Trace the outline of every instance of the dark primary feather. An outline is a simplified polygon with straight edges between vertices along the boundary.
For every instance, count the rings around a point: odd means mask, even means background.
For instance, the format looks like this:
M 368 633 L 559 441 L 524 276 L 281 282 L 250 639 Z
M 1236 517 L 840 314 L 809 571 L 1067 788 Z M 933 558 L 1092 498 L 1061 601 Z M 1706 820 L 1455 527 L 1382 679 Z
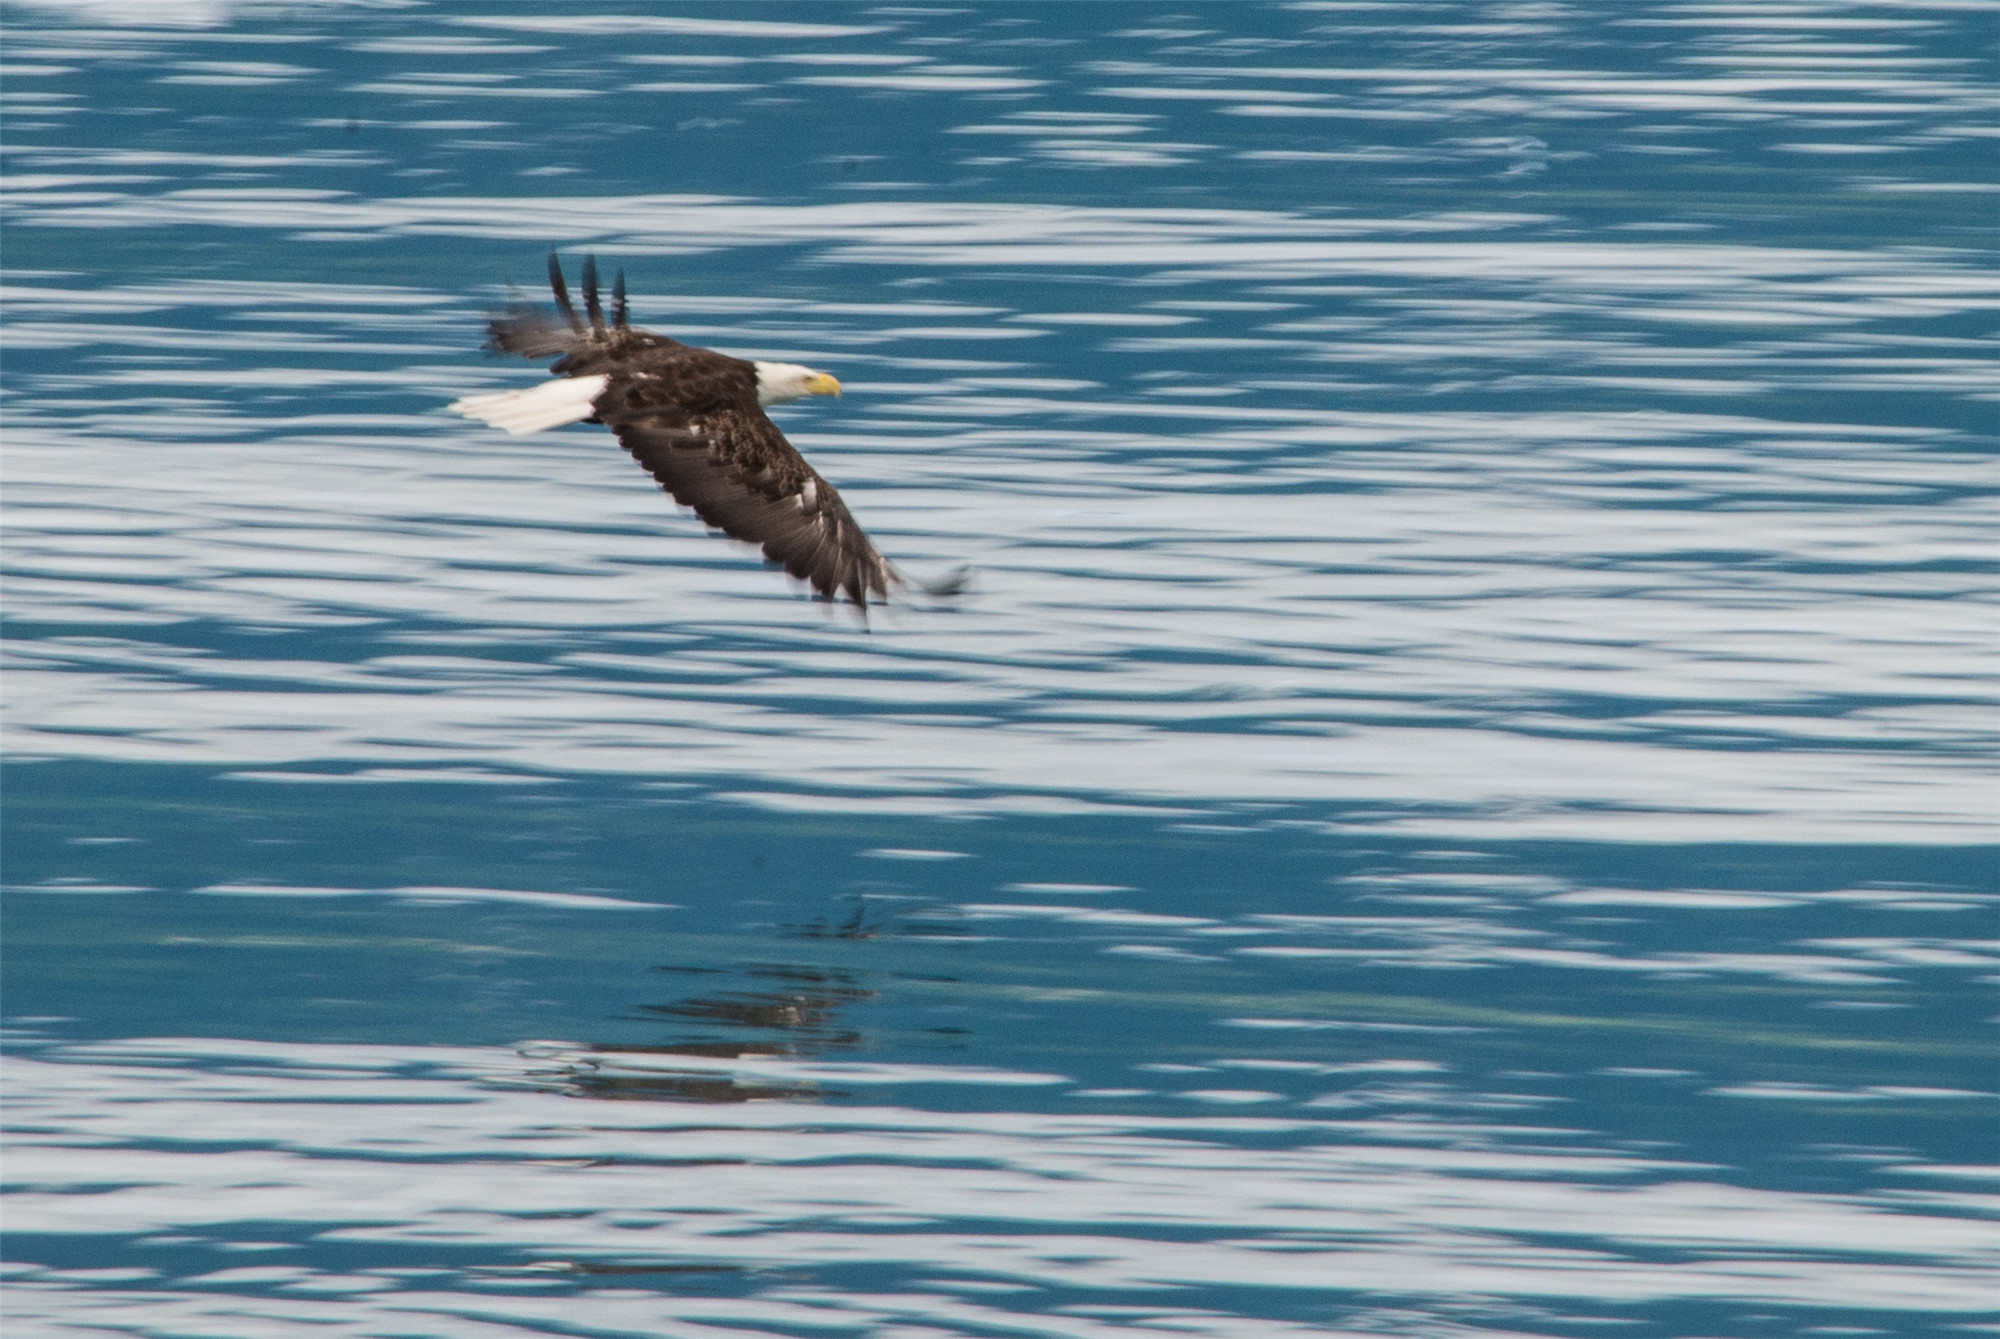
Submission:
M 844 595 L 862 609 L 904 582 L 856 523 L 836 490 L 791 446 L 757 401 L 755 364 L 628 326 L 622 272 L 613 287 L 611 323 L 607 326 L 599 299 L 595 258 L 586 258 L 581 278 L 589 324 L 577 317 L 557 257 L 551 253 L 550 280 L 561 323 L 543 309 L 517 304 L 493 319 L 488 332 L 488 350 L 535 359 L 555 357 L 552 374 L 568 377 L 607 375 L 608 383 L 593 405 L 594 419 L 611 427 L 626 450 L 676 499 L 708 524 L 735 538 L 761 545 L 766 558 L 809 583 L 822 600 Z
M 606 325 L 600 300 L 594 255 L 587 255 L 582 266 L 582 280 L 590 326 L 593 336 L 602 339 L 606 334 Z
M 555 303 L 573 331 L 579 334 L 583 333 L 583 327 L 576 315 L 569 296 L 565 279 L 557 254 L 552 251 L 549 258 L 548 271 Z

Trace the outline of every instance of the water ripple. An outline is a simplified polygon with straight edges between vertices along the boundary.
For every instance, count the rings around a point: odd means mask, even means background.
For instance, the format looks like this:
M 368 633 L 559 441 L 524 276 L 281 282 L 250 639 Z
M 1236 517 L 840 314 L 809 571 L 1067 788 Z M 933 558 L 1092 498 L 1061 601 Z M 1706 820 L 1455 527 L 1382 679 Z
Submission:
M 1564 1151 L 1560 1130 L 1526 1128 L 1467 1147 L 1362 1132 L 1349 1123 L 1216 1114 L 1141 1119 L 713 1101 L 694 1106 L 586 1101 L 546 1091 L 563 1051 L 160 1043 L 73 1046 L 9 1062 L 13 1176 L 36 1187 L 10 1196 L 10 1233 L 110 1234 L 183 1252 L 253 1222 L 276 1252 L 298 1236 L 343 1245 L 353 1263 L 340 1269 L 281 1263 L 182 1275 L 143 1267 L 115 1278 L 38 1268 L 17 1254 L 9 1314 L 46 1324 L 116 1326 L 132 1315 L 196 1326 L 253 1318 L 276 1333 L 332 1317 L 313 1296 L 339 1296 L 342 1327 L 480 1320 L 483 1333 L 542 1332 L 549 1324 L 657 1332 L 707 1318 L 773 1331 L 914 1319 L 947 1334 L 1014 1325 L 1011 1286 L 1082 1298 L 1106 1288 L 1129 1294 L 1119 1325 L 1065 1324 L 1067 1334 L 1183 1315 L 1205 1331 L 1204 1292 L 1245 1281 L 1276 1290 L 1366 1289 L 1388 1307 L 1469 1292 L 1566 1308 L 1663 1299 L 1931 1315 L 1984 1312 L 1993 1243 L 1954 1190 L 1889 1190 L 1863 1197 L 1733 1189 L 1686 1180 L 1698 1168 L 1655 1158 Z M 607 1289 L 607 1274 L 752 1271 L 764 1286 L 753 1297 Z M 473 1281 L 447 1294 L 392 1260 L 411 1251 L 457 1260 Z M 915 1277 L 886 1298 L 823 1285 L 880 1264 Z M 1044 1076 L 905 1070 L 883 1082 L 1047 1082 Z M 866 1066 L 790 1067 L 802 1075 L 853 1084 Z M 31 1127 L 75 1129 L 88 1143 L 37 1138 Z M 163 1129 L 199 1131 L 180 1148 L 161 1143 Z M 1195 1305 L 1160 1307 L 1167 1286 Z M 1549 1233 L 1591 1246 L 1550 1247 Z

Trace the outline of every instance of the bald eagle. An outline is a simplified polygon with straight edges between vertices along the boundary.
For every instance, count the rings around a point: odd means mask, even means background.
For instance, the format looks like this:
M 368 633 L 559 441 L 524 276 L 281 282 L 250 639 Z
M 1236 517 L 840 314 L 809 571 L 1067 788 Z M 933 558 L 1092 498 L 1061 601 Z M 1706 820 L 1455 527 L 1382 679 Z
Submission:
M 526 390 L 467 396 L 450 405 L 454 412 L 521 435 L 575 422 L 601 422 L 675 500 L 730 537 L 761 545 L 767 560 L 810 583 L 818 599 L 832 601 L 843 595 L 861 610 L 908 581 L 875 548 L 832 485 L 808 464 L 764 413 L 764 407 L 813 395 L 840 395 L 835 377 L 798 364 L 743 360 L 629 326 L 623 272 L 614 281 L 608 322 L 600 300 L 594 257 L 585 257 L 581 275 L 587 322 L 574 311 L 558 256 L 550 253 L 549 278 L 559 319 L 544 309 L 517 303 L 491 319 L 486 346 L 491 353 L 557 359 L 550 370 L 559 380 Z M 930 595 L 954 595 L 964 582 L 961 572 L 943 582 L 918 587 Z

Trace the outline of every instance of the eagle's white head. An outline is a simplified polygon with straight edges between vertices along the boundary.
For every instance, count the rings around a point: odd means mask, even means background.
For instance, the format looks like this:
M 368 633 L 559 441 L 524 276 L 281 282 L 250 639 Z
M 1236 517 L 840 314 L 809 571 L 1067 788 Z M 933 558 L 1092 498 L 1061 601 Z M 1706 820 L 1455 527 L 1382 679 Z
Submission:
M 840 384 L 833 376 L 798 364 L 759 361 L 754 364 L 757 376 L 757 391 L 760 405 L 768 406 L 814 395 L 838 396 L 841 392 Z

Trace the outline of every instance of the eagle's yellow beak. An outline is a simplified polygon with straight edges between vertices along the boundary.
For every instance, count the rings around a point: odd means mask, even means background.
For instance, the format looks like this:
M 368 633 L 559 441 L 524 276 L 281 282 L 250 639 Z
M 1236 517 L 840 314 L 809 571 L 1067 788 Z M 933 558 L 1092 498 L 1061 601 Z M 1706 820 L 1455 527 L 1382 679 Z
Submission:
M 841 386 L 837 379 L 828 374 L 818 373 L 804 383 L 807 393 L 815 395 L 825 395 L 838 397 L 841 393 Z

